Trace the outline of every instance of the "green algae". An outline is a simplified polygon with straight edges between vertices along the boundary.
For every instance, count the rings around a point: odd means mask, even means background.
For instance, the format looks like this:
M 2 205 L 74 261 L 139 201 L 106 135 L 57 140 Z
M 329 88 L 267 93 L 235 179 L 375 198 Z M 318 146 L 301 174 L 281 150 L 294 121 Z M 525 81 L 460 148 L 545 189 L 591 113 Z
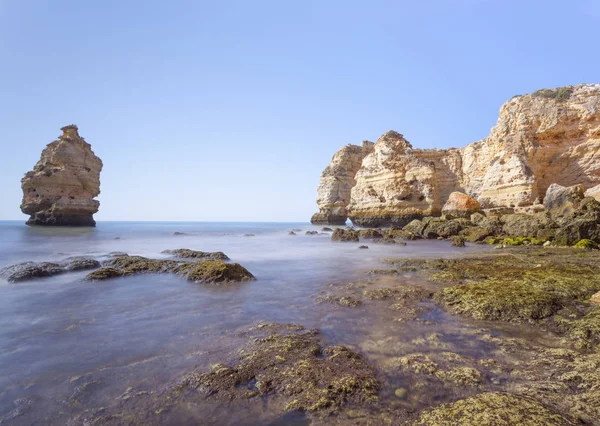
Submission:
M 598 244 L 591 240 L 587 239 L 581 239 L 572 247 L 583 249 L 587 249 L 591 250 L 594 249 L 598 249 Z
M 425 426 L 468 425 L 493 426 L 507 426 L 520 425 L 524 426 L 573 425 L 577 423 L 543 405 L 535 399 L 528 397 L 499 392 L 486 392 L 453 403 L 445 404 L 422 413 L 414 425 Z

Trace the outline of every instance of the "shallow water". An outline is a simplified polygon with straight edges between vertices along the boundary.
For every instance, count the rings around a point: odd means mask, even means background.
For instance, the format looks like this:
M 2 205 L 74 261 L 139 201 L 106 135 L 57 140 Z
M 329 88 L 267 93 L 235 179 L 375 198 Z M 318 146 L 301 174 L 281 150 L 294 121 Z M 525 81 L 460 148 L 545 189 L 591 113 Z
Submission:
M 398 326 L 392 310 L 345 308 L 317 302 L 316 298 L 342 283 L 364 278 L 367 270 L 385 267 L 379 260 L 385 257 L 442 257 L 489 249 L 485 246 L 471 245 L 465 249 L 453 249 L 448 241 L 410 241 L 407 246 L 379 245 L 368 242 L 369 250 L 358 250 L 359 243 L 338 243 L 330 241 L 330 235 L 304 235 L 306 230 L 320 230 L 321 226 L 293 223 L 154 223 L 101 222 L 95 229 L 31 228 L 19 222 L 0 222 L 0 267 L 24 261 L 56 261 L 75 254 L 97 257 L 116 251 L 158 258 L 165 249 L 186 248 L 207 251 L 223 251 L 235 262 L 241 263 L 256 276 L 257 281 L 220 286 L 195 284 L 170 275 L 143 275 L 92 283 L 81 280 L 87 272 L 72 273 L 15 284 L 0 281 L 0 419 L 12 424 L 63 424 L 75 415 L 86 410 L 107 406 L 126 398 L 131 389 L 155 389 L 195 367 L 206 368 L 212 363 L 231 359 L 244 340 L 239 337 L 239 330 L 248 328 L 260 321 L 287 323 L 293 322 L 322 330 L 328 344 L 344 344 L 355 348 L 376 365 L 387 357 L 397 356 L 408 349 L 402 343 L 413 342 L 434 332 L 441 333 L 461 348 L 463 355 L 485 357 L 486 346 L 472 344 L 455 332 L 456 326 L 469 327 L 431 305 L 424 310 L 423 319 L 427 325 Z M 198 415 L 204 422 L 237 424 L 250 412 L 224 412 L 224 406 L 207 404 Z M 402 384 L 402 378 L 390 377 L 381 393 L 385 397 Z M 384 286 L 386 280 L 415 280 L 408 276 L 380 279 Z M 286 233 L 293 228 L 303 229 L 295 237 Z

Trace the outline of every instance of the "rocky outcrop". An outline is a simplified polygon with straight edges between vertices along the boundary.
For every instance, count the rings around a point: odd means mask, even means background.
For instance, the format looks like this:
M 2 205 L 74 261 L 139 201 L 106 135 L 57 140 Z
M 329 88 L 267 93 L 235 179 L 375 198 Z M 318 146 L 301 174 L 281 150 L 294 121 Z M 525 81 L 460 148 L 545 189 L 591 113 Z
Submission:
M 49 144 L 42 153 L 41 157 L 32 170 L 25 175 L 22 180 L 23 198 L 21 206 L 22 212 L 31 216 L 27 223 L 29 225 L 73 226 L 96 226 L 92 215 L 97 212 L 99 207 L 99 201 L 93 199 L 100 194 L 100 175 L 103 165 L 101 160 L 93 152 L 90 145 L 81 138 L 75 125 L 71 125 L 62 128 L 63 134 L 55 141 Z
M 351 188 L 349 201 L 345 205 L 345 211 L 353 222 L 361 226 L 404 225 L 414 219 L 441 214 L 441 208 L 453 192 L 459 191 L 475 199 L 484 210 L 491 210 L 502 214 L 506 212 L 535 212 L 544 208 L 541 204 L 547 189 L 554 183 L 564 186 L 582 185 L 584 190 L 600 185 L 600 83 L 542 90 L 523 96 L 515 96 L 503 105 L 497 122 L 487 138 L 458 149 L 416 149 L 399 133 L 391 131 L 384 134 L 364 159 L 354 178 L 356 184 Z M 339 210 L 335 220 L 341 222 L 344 210 Z M 353 179 L 347 176 L 345 192 Z
M 352 188 L 355 184 L 355 175 L 360 168 L 364 157 L 371 151 L 374 144 L 368 141 L 364 141 L 361 146 L 353 145 L 347 145 L 335 153 L 330 164 L 324 170 L 321 175 L 321 182 L 317 191 L 317 204 L 319 208 L 319 212 L 314 214 L 311 219 L 312 224 L 336 224 L 341 225 L 345 224 L 348 216 L 346 208 L 350 200 L 350 193 Z
M 480 205 L 477 201 L 465 194 L 460 192 L 452 192 L 442 209 L 442 214 L 448 218 L 470 218 L 472 214 L 481 213 L 482 209 Z

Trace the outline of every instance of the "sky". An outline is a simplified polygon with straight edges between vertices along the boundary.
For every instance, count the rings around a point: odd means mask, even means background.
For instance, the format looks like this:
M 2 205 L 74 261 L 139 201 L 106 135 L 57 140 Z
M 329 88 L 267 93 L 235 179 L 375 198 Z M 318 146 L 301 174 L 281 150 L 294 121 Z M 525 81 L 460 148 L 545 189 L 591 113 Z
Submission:
M 315 202 L 320 173 L 337 150 L 347 144 L 376 139 L 387 130 L 397 130 L 417 148 L 458 147 L 485 138 L 496 121 L 501 104 L 513 96 L 545 88 L 600 81 L 600 1 L 594 0 L 551 1 L 503 0 L 344 1 L 116 0 L 0 0 L 0 220 L 27 220 L 19 208 L 22 195 L 19 179 L 36 163 L 44 146 L 59 137 L 61 126 L 74 123 L 104 164 L 101 179 L 100 210 L 95 216 L 97 220 L 234 221 L 307 221 L 317 209 Z

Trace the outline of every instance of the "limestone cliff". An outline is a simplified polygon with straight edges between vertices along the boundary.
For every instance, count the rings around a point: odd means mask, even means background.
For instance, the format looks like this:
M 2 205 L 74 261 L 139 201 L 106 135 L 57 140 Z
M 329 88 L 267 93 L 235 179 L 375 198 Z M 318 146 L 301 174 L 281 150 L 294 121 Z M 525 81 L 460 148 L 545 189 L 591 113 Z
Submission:
M 540 90 L 531 94 L 514 97 L 503 105 L 497 122 L 487 138 L 458 149 L 415 149 L 398 133 L 391 131 L 383 135 L 364 159 L 355 176 L 350 176 L 351 169 L 347 170 L 345 191 L 352 184 L 349 202 L 345 203 L 345 212 L 356 225 L 377 226 L 395 224 L 403 226 L 412 219 L 430 215 L 439 215 L 442 206 L 454 191 L 463 192 L 477 200 L 483 209 L 491 209 L 524 211 L 530 206 L 539 207 L 549 185 L 556 183 L 565 186 L 581 184 L 586 190 L 600 184 L 600 84 Z M 320 184 L 319 199 L 327 199 L 329 187 Z M 344 210 L 340 210 L 335 220 L 341 221 Z
M 96 226 L 92 215 L 97 212 L 99 207 L 99 202 L 94 199 L 100 192 L 100 175 L 103 165 L 101 160 L 93 152 L 90 145 L 81 138 L 75 125 L 71 125 L 62 128 L 63 134 L 55 141 L 47 145 L 33 169 L 27 173 L 22 180 L 23 198 L 21 206 L 22 212 L 31 216 L 26 224 L 33 225 L 74 226 Z
M 373 143 L 368 141 L 364 141 L 361 146 L 353 145 L 347 145 L 335 153 L 329 166 L 325 168 L 321 175 L 321 182 L 317 191 L 317 204 L 319 208 L 319 212 L 314 214 L 311 219 L 311 222 L 317 224 L 343 224 L 346 222 L 348 215 L 345 208 L 350 200 L 350 192 L 355 183 L 355 176 L 361 165 L 363 159 L 372 149 Z

